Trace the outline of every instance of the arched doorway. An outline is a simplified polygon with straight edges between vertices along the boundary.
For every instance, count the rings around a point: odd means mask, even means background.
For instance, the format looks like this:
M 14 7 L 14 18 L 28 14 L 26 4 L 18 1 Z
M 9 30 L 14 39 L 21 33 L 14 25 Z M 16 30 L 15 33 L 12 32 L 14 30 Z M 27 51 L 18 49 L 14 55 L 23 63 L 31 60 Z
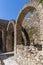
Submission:
M 20 11 L 17 18 L 16 23 L 16 30 L 17 34 L 16 32 L 17 36 L 16 34 L 17 40 L 17 44 L 22 44 L 22 39 L 21 34 L 22 36 L 21 32 L 22 28 L 22 23 L 24 19 L 24 18 L 29 11 L 30 13 L 30 11 L 35 9 L 37 12 L 37 8 L 38 4 L 35 2 L 29 2 L 31 3 L 26 3 L 22 9 Z M 38 12 L 37 15 L 38 17 Z M 35 4 L 36 4 L 36 5 L 35 6 Z
M 9 21 L 7 28 L 7 34 L 6 45 L 6 50 L 9 51 L 14 51 L 14 45 L 15 47 L 14 41 L 15 37 L 14 33 L 15 35 L 15 21 Z

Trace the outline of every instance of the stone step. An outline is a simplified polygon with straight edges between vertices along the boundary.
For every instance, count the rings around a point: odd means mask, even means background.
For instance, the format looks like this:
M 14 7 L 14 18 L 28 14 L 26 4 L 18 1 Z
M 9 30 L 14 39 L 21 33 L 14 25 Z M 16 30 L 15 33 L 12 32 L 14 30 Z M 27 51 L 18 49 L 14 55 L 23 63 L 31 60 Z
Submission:
M 0 65 L 2 65 L 2 60 L 0 58 Z
M 7 52 L 5 53 L 0 53 L 0 55 L 10 55 L 8 54 L 12 55 L 13 54 L 14 56 L 14 52 Z

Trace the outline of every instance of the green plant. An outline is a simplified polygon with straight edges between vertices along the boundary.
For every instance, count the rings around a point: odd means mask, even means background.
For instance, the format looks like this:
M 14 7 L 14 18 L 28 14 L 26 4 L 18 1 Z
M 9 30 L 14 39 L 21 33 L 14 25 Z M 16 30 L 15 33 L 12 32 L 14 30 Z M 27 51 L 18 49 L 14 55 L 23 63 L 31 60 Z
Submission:
M 40 3 L 43 3 L 43 0 L 39 0 Z
M 34 8 L 30 10 L 30 13 L 33 14 L 36 10 Z

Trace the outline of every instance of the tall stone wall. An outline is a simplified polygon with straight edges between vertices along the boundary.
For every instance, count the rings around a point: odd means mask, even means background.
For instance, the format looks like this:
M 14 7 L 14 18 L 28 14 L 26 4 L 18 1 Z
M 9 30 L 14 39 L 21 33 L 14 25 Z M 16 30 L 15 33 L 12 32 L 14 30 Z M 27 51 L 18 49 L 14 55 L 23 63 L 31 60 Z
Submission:
M 24 20 L 25 15 L 33 9 L 36 9 L 37 12 L 37 6 L 40 4 L 35 1 L 33 3 L 33 1 L 29 3 L 26 3 L 22 9 L 20 11 L 17 18 L 16 23 L 16 36 L 17 44 L 22 44 L 21 33 L 23 20 Z M 39 16 L 38 13 L 37 16 Z
M 42 50 L 43 48 L 43 4 L 40 3 L 40 5 L 38 7 L 39 16 L 40 20 L 40 41 L 42 45 Z
M 30 41 L 31 43 L 29 44 L 33 43 L 32 41 L 33 41 L 33 36 L 36 36 L 34 37 L 34 41 L 36 41 L 35 40 L 37 36 L 37 40 L 38 41 L 34 42 L 34 44 L 36 43 L 37 45 L 37 43 L 40 44 L 40 37 L 39 39 L 40 35 L 39 33 L 40 31 L 40 25 L 39 27 L 40 23 L 39 25 L 39 19 L 37 15 L 37 13 L 32 14 L 31 16 L 24 19 L 22 25 L 26 30 L 30 39 Z

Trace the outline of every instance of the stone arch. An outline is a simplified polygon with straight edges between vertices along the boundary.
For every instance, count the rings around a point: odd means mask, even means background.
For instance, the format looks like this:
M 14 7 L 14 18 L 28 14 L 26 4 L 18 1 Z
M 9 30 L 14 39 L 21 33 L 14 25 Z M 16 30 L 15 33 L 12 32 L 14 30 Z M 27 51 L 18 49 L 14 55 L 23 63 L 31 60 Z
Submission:
M 16 45 L 15 47 L 16 43 L 15 45 L 15 19 L 14 21 L 12 20 L 10 21 L 9 22 L 7 28 L 7 33 L 6 46 L 6 50 L 8 51 L 12 51 L 13 49 L 15 53 L 15 51 Z
M 22 41 L 23 43 L 22 44 L 27 46 L 28 45 L 29 47 L 30 43 L 30 39 L 27 32 L 25 28 L 22 27 Z M 25 41 L 25 39 L 26 39 L 26 40 Z
M 39 3 L 35 2 L 36 0 L 33 2 L 27 3 L 26 3 L 20 11 L 17 17 L 16 24 L 16 28 L 17 34 L 16 32 L 17 36 L 16 34 L 17 38 L 16 36 L 17 42 L 17 44 L 21 44 L 22 43 L 21 39 L 21 35 L 22 25 L 23 20 L 26 14 L 32 9 L 36 9 L 37 13 L 38 11 L 37 6 L 38 8 L 38 4 Z

